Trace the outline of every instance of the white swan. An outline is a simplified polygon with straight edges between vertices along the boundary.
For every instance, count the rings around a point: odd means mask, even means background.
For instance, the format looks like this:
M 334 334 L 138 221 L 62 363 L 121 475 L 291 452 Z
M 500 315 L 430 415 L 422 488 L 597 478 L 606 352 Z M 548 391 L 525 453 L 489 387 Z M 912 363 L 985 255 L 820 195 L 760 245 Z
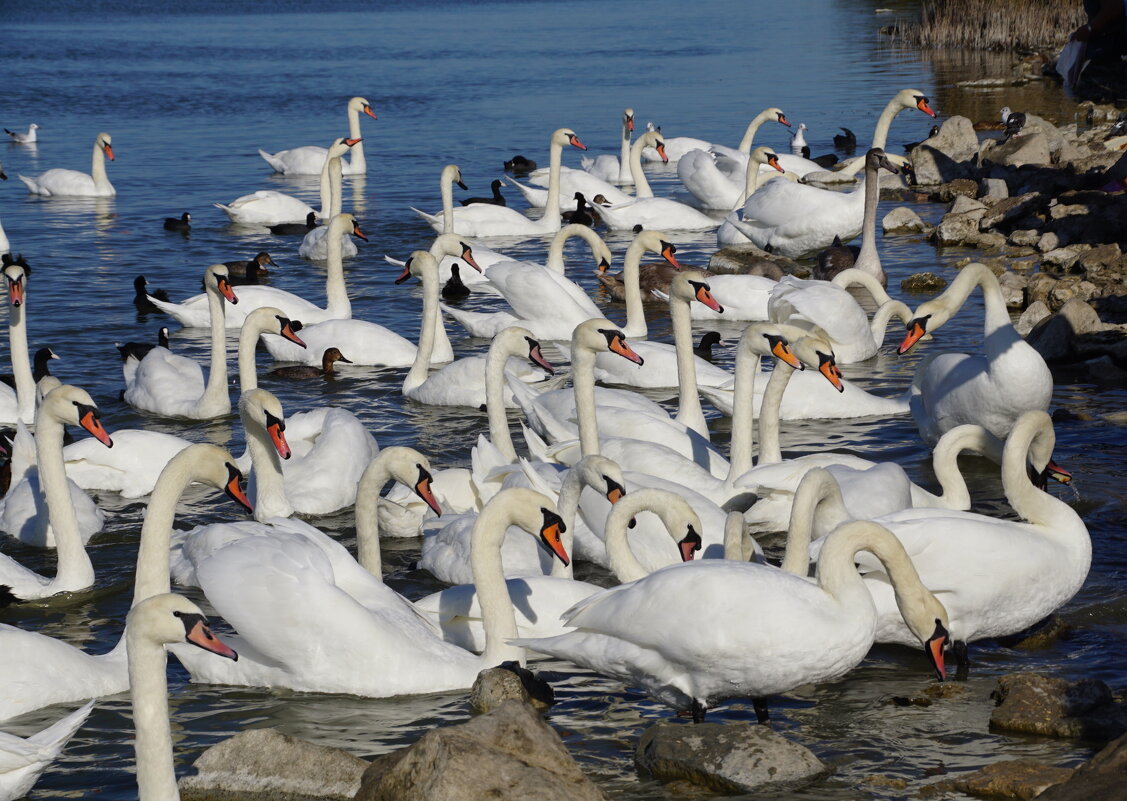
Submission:
M 68 742 L 85 722 L 95 704 L 91 701 L 44 729 L 24 739 L 12 734 L 0 732 L 0 801 L 15 801 L 26 796 L 43 773 L 58 757 Z
M 731 210 L 741 207 L 767 177 L 759 168 L 766 164 L 769 169 L 784 173 L 785 169 L 780 164 L 780 157 L 770 147 L 760 146 L 749 155 L 745 172 L 738 183 L 728 178 L 716 165 L 712 154 L 705 151 L 692 151 L 678 162 L 678 174 L 685 187 L 695 197 L 701 208 Z
M 261 306 L 275 306 L 292 320 L 300 320 L 303 324 L 319 322 L 330 319 L 346 319 L 351 317 L 352 311 L 343 272 L 343 256 L 340 248 L 341 236 L 350 233 L 366 241 L 367 237 L 360 231 L 358 224 L 352 214 L 337 214 L 329 223 L 328 257 L 325 266 L 326 275 L 325 280 L 326 304 L 323 308 L 296 294 L 267 285 L 244 285 L 239 287 L 239 304 L 225 311 L 225 326 L 238 329 L 248 313 Z M 201 328 L 211 326 L 209 294 L 205 292 L 178 303 L 163 301 L 150 295 L 148 297 L 160 310 L 172 316 L 184 326 Z
M 195 360 L 172 353 L 166 348 L 158 346 L 149 351 L 139 364 L 123 395 L 124 400 L 135 408 L 163 416 L 196 419 L 210 419 L 228 414 L 231 409 L 227 386 L 226 342 L 224 320 L 225 300 L 235 305 L 239 300 L 231 287 L 227 267 L 222 264 L 213 264 L 204 271 L 205 296 L 210 317 L 211 340 L 209 377 L 205 386 L 202 368 Z
M 804 184 L 787 181 L 773 180 L 750 196 L 743 205 L 742 220 L 735 214 L 730 214 L 718 233 L 718 242 L 721 246 L 750 242 L 763 249 L 792 258 L 803 256 L 830 245 L 837 236 L 844 242 L 862 231 L 868 201 L 874 208 L 879 196 L 878 169 L 883 168 L 894 173 L 900 172 L 880 149 L 873 149 L 864 159 L 865 183 L 848 193 L 836 192 Z
M 697 721 L 717 702 L 732 697 L 750 697 L 759 703 L 761 719 L 767 715 L 763 699 L 801 686 L 838 677 L 860 662 L 871 647 L 876 626 L 876 609 L 854 566 L 854 554 L 864 550 L 876 554 L 892 577 L 902 613 L 942 681 L 947 614 L 942 605 L 921 582 L 903 548 L 888 532 L 868 522 L 854 522 L 837 529 L 828 539 L 819 559 L 816 583 L 764 565 L 726 560 L 709 560 L 664 568 L 639 580 L 590 597 L 568 612 L 564 621 L 576 630 L 552 638 L 515 640 L 519 644 L 623 680 L 678 709 L 691 709 Z M 749 614 L 749 610 L 768 610 L 770 614 Z
M 259 149 L 258 153 L 276 172 L 288 175 L 316 175 L 320 173 L 327 157 L 327 149 L 319 146 L 303 146 L 284 150 L 271 154 Z M 364 97 L 356 96 L 350 99 L 347 105 L 347 114 L 349 130 L 348 138 L 360 142 L 362 135 L 360 125 L 360 113 L 377 119 L 368 101 Z M 343 175 L 362 175 L 366 173 L 366 161 L 363 145 L 359 144 L 351 153 L 351 160 L 343 166 Z
M 92 655 L 64 642 L 42 634 L 0 624 L 0 669 L 9 691 L 0 695 L 0 721 L 44 706 L 101 697 L 126 691 L 130 687 L 126 659 L 126 642 L 129 626 L 115 647 L 105 654 Z M 213 445 L 197 444 L 176 456 L 164 470 L 151 498 L 141 532 L 141 549 L 138 554 L 138 579 L 133 600 L 138 601 L 168 589 L 168 537 L 179 496 L 191 481 L 200 481 L 225 491 L 233 498 L 250 507 L 238 485 L 241 475 L 226 451 Z
M 783 111 L 775 106 L 765 109 L 750 121 L 738 146 L 733 148 L 714 143 L 698 151 L 689 149 L 677 159 L 679 177 L 688 190 L 698 198 L 706 208 L 734 208 L 728 204 L 712 206 L 707 196 L 698 195 L 692 185 L 714 184 L 718 178 L 723 178 L 735 191 L 735 197 L 746 186 L 747 166 L 755 136 L 764 122 L 773 121 L 791 127 Z M 697 169 L 706 171 L 706 175 L 696 176 Z M 782 169 L 797 173 L 793 167 L 788 168 L 784 165 Z M 760 170 L 762 165 L 757 165 L 755 169 Z M 787 154 L 778 154 L 779 159 Z M 788 155 L 787 161 L 794 161 Z
M 93 146 L 90 175 L 73 170 L 57 168 L 49 170 L 34 178 L 18 175 L 31 193 L 46 196 L 113 197 L 117 193 L 106 175 L 105 158 L 114 159 L 111 135 L 103 132 L 96 136 Z
M 167 660 L 165 646 L 175 643 L 186 643 L 230 660 L 238 660 L 238 654 L 214 636 L 207 624 L 207 619 L 196 604 L 178 595 L 166 594 L 151 597 L 136 605 L 126 618 L 128 649 L 128 678 L 136 736 L 134 741 L 139 801 L 178 801 L 179 795 L 173 761 L 173 742 L 169 717 L 166 670 Z
M 569 559 L 559 543 L 560 520 L 547 496 L 519 487 L 498 493 L 478 517 L 472 556 L 475 583 L 484 614 L 487 647 L 481 657 L 444 642 L 429 622 L 408 602 L 358 565 L 332 561 L 321 548 L 304 538 L 252 537 L 231 542 L 197 565 L 196 574 L 209 601 L 238 632 L 238 641 L 254 656 L 238 675 L 215 677 L 193 671 L 194 680 L 277 685 L 300 691 L 340 692 L 371 697 L 386 697 L 467 688 L 480 670 L 508 659 L 523 661 L 523 650 L 507 643 L 518 634 L 500 563 L 499 548 L 506 528 L 514 524 L 543 539 L 561 559 Z M 291 587 L 293 591 L 278 593 L 281 586 Z
M 285 223 L 304 223 L 310 214 L 317 214 L 316 210 L 306 203 L 293 196 L 273 190 L 258 190 L 252 193 L 239 197 L 227 204 L 213 203 L 214 206 L 225 212 L 233 224 L 267 226 Z
M 0 555 L 0 585 L 7 586 L 16 597 L 22 599 L 45 598 L 59 593 L 77 591 L 92 586 L 94 579 L 92 564 L 85 550 L 76 512 L 72 504 L 61 456 L 64 424 L 80 425 L 107 447 L 112 445 L 112 441 L 101 424 L 97 407 L 85 391 L 69 385 L 61 385 L 48 393 L 38 411 L 36 444 L 39 482 L 45 499 L 40 502 L 46 506 L 37 517 L 49 518 L 57 555 L 57 567 L 53 578 L 43 577 L 25 568 L 7 556 Z M 45 529 L 47 520 L 39 520 Z
M 35 417 L 36 388 L 29 355 L 26 322 L 26 289 L 27 273 L 21 265 L 13 263 L 6 266 L 3 271 L 7 290 L 9 346 L 13 377 L 16 386 L 14 390 L 6 384 L 0 383 L 0 422 L 7 423 L 23 422 L 30 424 Z
M 1019 335 L 1013 326 L 997 279 L 988 267 L 979 262 L 966 265 L 941 295 L 917 307 L 908 326 L 908 333 L 899 347 L 899 353 L 904 354 L 926 333 L 933 333 L 958 312 L 976 286 L 982 289 L 985 308 L 982 356 L 947 352 L 931 357 L 920 364 L 912 386 L 911 409 L 925 443 L 934 444 L 945 431 L 964 423 L 978 423 L 999 439 L 1004 438 L 1022 412 L 1047 409 L 1051 399 L 1053 384 L 1052 375 L 1042 356 Z
M 322 215 L 323 219 L 330 219 L 343 211 L 342 178 L 342 156 L 359 142 L 354 139 L 336 139 L 328 149 L 324 165 L 320 172 Z M 328 226 L 318 226 L 309 231 L 304 237 L 298 251 L 300 257 L 312 260 L 324 260 L 328 258 L 328 243 L 325 237 L 329 235 Z M 358 249 L 348 234 L 341 235 L 341 256 L 349 258 L 357 255 Z
M 567 128 L 559 128 L 553 134 L 550 141 L 550 173 L 548 198 L 543 215 L 538 220 L 531 220 L 515 209 L 487 204 L 475 204 L 451 209 L 452 224 L 445 224 L 443 216 L 428 214 L 417 209 L 411 208 L 438 232 L 455 232 L 470 236 L 532 236 L 555 233 L 561 226 L 559 193 L 558 186 L 563 147 L 569 144 L 583 150 L 587 149 L 573 131 Z
M 631 143 L 631 136 L 634 130 L 634 109 L 627 108 L 623 111 L 622 120 L 622 128 L 619 157 L 607 154 L 600 155 L 593 159 L 586 157 L 581 157 L 581 165 L 583 170 L 602 180 L 623 185 L 633 184 L 629 163 Z
M 1016 514 L 1029 522 L 1017 522 L 972 513 L 937 509 L 909 509 L 876 519 L 901 541 L 926 584 L 936 587 L 936 593 L 950 613 L 951 640 L 960 643 L 1015 634 L 1042 620 L 1073 597 L 1082 586 L 1090 567 L 1092 549 L 1089 534 L 1081 518 L 1070 506 L 1033 486 L 1026 466 L 1030 461 L 1038 473 L 1048 465 L 1056 439 L 1047 413 L 1033 410 L 1022 415 L 1006 440 L 1002 462 L 1002 480 L 1005 493 Z M 859 559 L 878 610 L 877 642 L 906 643 L 903 624 L 889 614 L 891 597 L 886 578 L 868 557 Z M 805 526 L 798 533 L 808 535 Z
M 62 449 L 68 478 L 83 490 L 99 490 L 119 493 L 125 499 L 139 498 L 152 492 L 161 471 L 174 456 L 193 443 L 189 440 L 168 433 L 143 429 L 118 429 L 113 434 L 113 449 L 106 449 L 94 439 L 81 439 L 67 445 Z

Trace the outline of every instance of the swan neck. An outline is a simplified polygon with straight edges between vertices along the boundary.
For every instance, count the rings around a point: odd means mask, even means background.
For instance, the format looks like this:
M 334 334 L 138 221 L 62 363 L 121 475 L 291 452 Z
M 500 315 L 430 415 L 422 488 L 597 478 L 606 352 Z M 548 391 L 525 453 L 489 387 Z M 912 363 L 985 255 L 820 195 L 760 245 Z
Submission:
M 95 577 L 91 561 L 82 540 L 76 512 L 71 500 L 63 453 L 63 425 L 52 416 L 45 414 L 42 405 L 36 419 L 36 449 L 40 486 L 47 504 L 48 518 L 55 537 L 58 568 L 54 582 L 77 589 L 92 586 Z
M 751 120 L 746 129 L 737 149 L 742 153 L 746 155 L 750 154 L 752 148 L 753 142 L 758 130 L 767 119 L 771 119 L 775 117 L 774 112 L 770 112 L 764 111 Z
M 320 215 L 323 220 L 330 221 L 335 213 L 333 202 L 333 193 L 331 185 L 330 175 L 332 158 L 326 158 L 319 175 Z
M 150 597 L 170 592 L 169 552 L 171 535 L 177 504 L 186 487 L 196 478 L 197 461 L 189 455 L 181 455 L 172 459 L 162 472 L 151 493 L 141 531 L 136 566 L 135 586 L 132 605 L 136 605 Z
M 809 547 L 813 539 L 816 525 L 822 531 L 831 530 L 850 518 L 845 507 L 840 487 L 831 474 L 824 469 L 816 468 L 807 472 L 799 484 L 793 500 L 788 526 L 784 557 L 780 566 L 782 570 L 804 577 L 809 573 Z
M 582 492 L 586 482 L 581 470 L 576 466 L 572 466 L 565 475 L 557 501 L 557 509 L 566 528 L 561 535 L 561 541 L 565 551 L 569 554 L 573 554 L 574 538 L 574 525 Z M 565 566 L 561 560 L 553 559 L 550 575 L 560 578 L 573 578 L 573 561 Z
M 628 534 L 628 525 L 632 517 L 641 509 L 637 503 L 623 503 L 632 496 L 628 495 L 623 500 L 613 506 L 604 526 L 604 535 L 606 552 L 610 569 L 622 584 L 642 579 L 649 573 L 639 561 L 630 546 Z
M 242 420 L 247 439 L 247 447 L 251 457 L 255 486 L 254 509 L 254 518 L 260 522 L 276 517 L 288 517 L 295 512 L 286 495 L 281 459 L 266 432 L 258 421 L 243 413 Z
M 701 405 L 697 382 L 695 358 L 692 347 L 691 312 L 687 301 L 670 293 L 670 312 L 674 337 L 679 399 L 676 419 L 702 436 L 707 438 L 709 433 Z
M 560 190 L 562 155 L 562 146 L 553 139 L 550 148 L 549 183 L 547 199 L 541 219 L 554 223 L 554 227 L 550 230 L 558 230 L 560 226 Z
M 621 183 L 630 172 L 631 140 L 631 133 L 624 119 L 621 130 L 620 152 L 619 157 L 619 179 Z
M 1086 528 L 1074 510 L 1066 504 L 1034 486 L 1027 471 L 1034 449 L 1038 448 L 1044 453 L 1042 465 L 1034 463 L 1039 470 L 1051 454 L 1055 439 L 1051 423 L 1045 415 L 1043 424 L 1025 417 L 1015 425 L 1005 443 L 1002 464 L 1002 481 L 1007 500 L 1018 515 L 1043 529 L 1043 535 L 1054 540 L 1072 540 L 1079 531 L 1088 542 Z
M 875 127 L 870 148 L 886 149 L 887 136 L 891 125 L 896 116 L 903 110 L 903 105 L 894 97 L 885 107 L 879 117 Z
M 599 436 L 596 412 L 594 375 L 595 353 L 588 348 L 580 347 L 573 340 L 572 357 L 572 379 L 578 425 L 581 457 L 599 454 Z
M 894 317 L 900 320 L 906 325 L 911 321 L 911 310 L 903 302 L 896 300 L 889 300 L 878 307 L 870 323 L 870 329 L 871 335 L 878 348 L 883 344 L 890 320 Z
M 95 142 L 93 149 L 91 167 L 91 176 L 96 187 L 101 188 L 110 186 L 105 164 L 105 157 L 103 149 L 99 146 L 100 136 Z
M 515 614 L 503 572 L 501 548 L 507 529 L 514 519 L 515 508 L 511 502 L 498 503 L 494 501 L 482 508 L 471 534 L 471 568 L 482 617 L 486 643 L 481 659 L 483 665 L 492 667 L 510 659 L 524 663 L 524 649 L 509 645 L 508 641 L 518 636 Z
M 357 143 L 351 146 L 349 150 L 349 160 L 352 174 L 361 174 L 366 173 L 366 161 L 360 121 L 360 112 L 350 105 L 347 112 L 349 132 L 349 138 L 354 140 L 359 139 Z
M 237 354 L 237 362 L 239 377 L 240 394 L 253 390 L 258 388 L 256 358 L 256 347 L 261 331 L 260 327 L 247 323 L 251 319 L 249 315 L 240 330 Z
M 379 580 L 383 581 L 378 518 L 378 503 L 381 490 L 391 478 L 390 472 L 380 460 L 375 459 L 368 465 L 359 481 L 355 506 L 355 519 L 357 542 L 357 561 L 366 571 Z
M 128 667 L 135 731 L 136 770 L 140 801 L 178 801 L 179 796 L 175 778 L 166 676 L 167 658 L 164 648 L 146 640 L 131 627 L 126 633 Z
M 416 357 L 403 383 L 402 390 L 405 393 L 422 385 L 428 377 L 436 341 L 436 329 L 439 311 L 438 296 L 439 291 L 437 275 L 431 270 L 424 270 L 421 277 L 423 300 L 420 331 Z
M 486 356 L 486 408 L 490 440 L 508 463 L 517 462 L 517 454 L 512 440 L 504 398 L 505 379 L 504 372 L 510 354 L 503 348 L 491 347 Z
M 9 338 L 11 365 L 16 388 L 18 419 L 27 424 L 32 424 L 35 419 L 36 390 L 28 348 L 25 311 L 26 304 L 17 307 L 9 306 Z
M 453 178 L 445 169 L 441 176 L 440 186 L 443 214 L 443 224 L 441 233 L 446 234 L 454 233 L 453 190 L 452 192 Z
M 864 208 L 861 245 L 856 261 L 855 267 L 880 279 L 883 275 L 876 244 L 876 217 L 880 191 L 878 169 L 875 165 L 871 168 L 866 168 L 864 188 Z
M 731 437 L 729 449 L 729 458 L 730 462 L 728 480 L 732 481 L 748 471 L 752 466 L 753 435 L 754 427 L 754 392 L 755 382 L 761 368 L 761 356 L 744 347 L 740 347 L 737 352 L 733 393 L 733 413 L 731 421 Z
M 755 160 L 749 157 L 747 166 L 745 172 L 745 177 L 744 188 L 737 203 L 732 209 L 739 209 L 744 205 L 750 196 L 756 192 L 764 180 L 759 163 Z
M 647 198 L 655 196 L 645 175 L 642 163 L 642 152 L 645 146 L 645 140 L 642 136 L 632 144 L 629 160 L 631 174 L 635 187 L 635 198 Z
M 759 432 L 760 436 L 759 465 L 782 462 L 780 435 L 780 414 L 782 398 L 795 369 L 786 363 L 776 360 L 773 370 L 762 399 L 759 415 Z
M 347 231 L 342 231 L 330 221 L 329 228 L 326 232 L 326 316 L 331 319 L 351 319 L 351 305 L 346 286 L 343 268 L 343 238 L 348 235 Z
M 624 294 L 627 308 L 626 324 L 621 330 L 627 338 L 644 339 L 648 336 L 648 326 L 645 316 L 640 287 L 640 264 L 642 256 L 646 249 L 644 245 L 636 239 L 628 248 L 624 258 L 623 269 Z
M 205 391 L 199 402 L 199 407 L 220 410 L 215 414 L 225 414 L 231 410 L 227 384 L 227 361 L 224 299 L 218 289 L 209 289 L 207 296 L 210 318 L 211 339 L 210 354 L 210 369 Z

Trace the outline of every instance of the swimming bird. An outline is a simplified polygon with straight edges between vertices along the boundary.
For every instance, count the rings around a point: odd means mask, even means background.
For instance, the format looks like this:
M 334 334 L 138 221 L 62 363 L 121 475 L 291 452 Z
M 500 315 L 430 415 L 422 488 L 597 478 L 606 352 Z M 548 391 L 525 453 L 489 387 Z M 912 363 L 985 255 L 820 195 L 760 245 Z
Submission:
M 186 233 L 190 231 L 191 225 L 190 226 L 191 216 L 189 212 L 184 212 L 180 218 L 165 218 L 163 224 L 164 230 Z
M 351 364 L 352 362 L 343 355 L 337 347 L 330 347 L 325 350 L 322 357 L 322 364 L 320 368 L 308 365 L 294 365 L 275 368 L 269 372 L 269 376 L 288 379 L 300 379 L 323 378 L 330 381 L 336 377 L 334 366 L 336 362 Z
M 271 233 L 275 235 L 304 235 L 318 226 L 317 213 L 313 211 L 309 211 L 305 218 L 305 223 L 294 223 L 290 222 L 277 224 L 268 226 Z
M 451 273 L 450 277 L 444 284 L 441 291 L 441 296 L 446 300 L 459 300 L 468 296 L 472 292 L 462 281 L 460 275 L 460 268 L 458 264 L 451 265 Z
M 92 152 L 91 173 L 87 174 L 74 170 L 54 168 L 34 178 L 19 176 L 31 193 L 48 196 L 112 197 L 117 193 L 108 179 L 105 167 L 105 157 L 113 161 L 115 157 L 110 134 L 102 132 L 96 136 Z
M 133 301 L 138 311 L 146 313 L 151 312 L 158 312 L 162 311 L 153 302 L 150 298 L 166 302 L 170 302 L 167 292 L 163 289 L 157 289 L 150 291 L 147 289 L 148 283 L 144 275 L 138 275 L 133 282 L 135 293 Z
M 26 133 L 21 133 L 4 128 L 5 133 L 11 138 L 14 143 L 19 144 L 31 144 L 37 142 L 37 131 L 39 127 L 37 123 L 31 123 Z
M 327 149 L 319 146 L 303 146 L 297 148 L 282 150 L 270 155 L 259 148 L 258 153 L 276 172 L 288 175 L 319 175 L 327 156 Z M 347 112 L 349 131 L 349 138 L 361 143 L 360 113 L 378 119 L 367 100 L 359 95 L 350 99 L 347 105 Z M 343 175 L 362 175 L 366 173 L 366 162 L 363 145 L 359 145 L 350 151 L 351 160 L 342 164 Z
M 493 180 L 491 186 L 492 196 L 487 198 L 485 197 L 473 197 L 460 200 L 461 206 L 466 206 L 474 203 L 491 204 L 501 206 L 507 206 L 506 201 L 500 191 L 502 184 L 501 180 Z
M 842 150 L 849 154 L 856 148 L 857 142 L 856 136 L 849 128 L 841 127 L 842 134 L 836 134 L 832 137 L 835 148 Z

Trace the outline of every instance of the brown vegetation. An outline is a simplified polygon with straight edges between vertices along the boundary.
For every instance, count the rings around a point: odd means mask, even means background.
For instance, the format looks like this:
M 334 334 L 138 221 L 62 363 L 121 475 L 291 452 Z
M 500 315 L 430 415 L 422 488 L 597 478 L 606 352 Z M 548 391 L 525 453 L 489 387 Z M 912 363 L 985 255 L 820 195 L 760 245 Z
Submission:
M 1085 17 L 1081 0 L 922 0 L 919 22 L 901 24 L 885 31 L 894 37 L 908 44 L 925 47 L 1006 50 L 1027 50 L 1056 49 L 1063 45 L 1069 33 L 1084 23 Z

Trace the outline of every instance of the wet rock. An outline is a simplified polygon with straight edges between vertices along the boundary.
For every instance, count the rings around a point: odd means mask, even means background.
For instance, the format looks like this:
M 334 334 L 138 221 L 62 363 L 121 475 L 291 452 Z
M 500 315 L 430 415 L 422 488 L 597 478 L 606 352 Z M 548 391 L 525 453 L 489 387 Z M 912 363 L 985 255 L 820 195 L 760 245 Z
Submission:
M 961 196 L 975 199 L 978 195 L 978 186 L 977 182 L 968 178 L 959 178 L 941 185 L 934 190 L 928 198 L 935 202 L 949 202 Z
M 986 212 L 986 205 L 972 196 L 960 195 L 954 198 L 948 210 L 948 214 L 963 214 L 980 211 Z
M 947 284 L 947 280 L 930 272 L 914 273 L 901 281 L 901 289 L 906 292 L 916 294 L 934 294 L 945 288 Z
M 635 764 L 640 772 L 667 781 L 686 780 L 719 792 L 747 792 L 770 785 L 773 789 L 803 785 L 829 772 L 830 768 L 806 748 L 785 738 L 766 726 L 708 723 L 697 724 L 663 721 L 644 731 L 635 754 Z
M 1034 327 L 1042 320 L 1050 317 L 1052 313 L 1047 304 L 1042 300 L 1036 300 L 1031 302 L 1014 325 L 1019 334 L 1026 337 Z
M 930 785 L 926 788 L 928 796 L 945 792 L 958 792 L 990 799 L 1014 799 L 1026 801 L 1037 797 L 1048 788 L 1072 778 L 1074 769 L 1053 767 L 1025 758 L 994 763 L 974 772 L 963 774 Z
M 986 230 L 999 227 L 1007 228 L 1019 220 L 1044 208 L 1048 201 L 1047 197 L 1037 192 L 1030 192 L 1019 196 L 1011 197 L 1000 200 L 987 210 L 980 220 L 980 226 L 982 230 Z
M 990 718 L 991 729 L 1049 736 L 1106 740 L 1127 732 L 1127 713 L 1115 699 L 1107 685 L 1100 680 L 1086 679 L 1075 682 L 1035 673 L 1016 673 L 1000 677 L 996 688 L 990 696 L 998 703 Z
M 1127 784 L 1127 734 L 1111 742 L 1098 753 L 1088 762 L 1078 767 L 1065 782 L 1052 786 L 1039 797 L 1042 801 L 1121 801 L 1124 796 L 1124 788 Z
M 368 766 L 367 762 L 340 749 L 315 745 L 283 734 L 273 728 L 244 731 L 207 749 L 195 762 L 196 774 L 183 777 L 178 784 L 184 800 L 224 798 L 283 799 L 293 801 L 306 798 L 325 799 L 352 799 L 360 787 L 361 776 Z
M 941 245 L 953 245 L 962 244 L 979 233 L 979 221 L 985 213 L 985 207 L 977 201 L 960 195 L 953 203 L 951 209 L 943 218 L 932 235 L 935 241 Z
M 979 149 L 978 138 L 969 119 L 959 116 L 953 116 L 944 121 L 938 132 L 909 152 L 918 185 L 932 185 L 970 176 L 976 173 L 975 161 Z
M 1037 650 L 1051 646 L 1072 630 L 1071 626 L 1058 616 L 1054 614 L 1046 621 L 1031 630 L 1011 638 L 1006 638 L 1005 643 L 1007 647 L 1020 650 Z M 1074 420 L 1079 418 L 1076 414 L 1063 409 L 1056 409 L 1053 414 L 1053 423 L 1062 423 L 1070 414 Z
M 1006 142 L 982 150 L 982 158 L 984 162 L 989 161 L 1000 165 L 1017 167 L 1027 165 L 1039 165 L 1046 166 L 1052 163 L 1052 158 L 1048 137 L 1038 131 L 1025 136 L 1015 137 Z
M 924 232 L 929 226 L 919 216 L 915 211 L 910 208 L 902 206 L 893 209 L 882 219 L 882 228 L 885 233 L 895 233 L 899 234 Z
M 964 246 L 982 249 L 998 248 L 1006 245 L 1006 237 L 1001 233 L 990 231 L 985 232 L 977 231 L 971 231 L 963 242 Z
M 538 679 L 528 670 L 514 663 L 506 663 L 501 666 L 484 670 L 479 673 L 470 691 L 470 705 L 474 712 L 480 714 L 486 713 L 498 707 L 506 700 L 514 700 L 530 704 L 542 713 L 554 703 L 554 696 L 551 687 L 546 683 Z
M 1004 300 L 1008 308 L 1014 308 L 1021 309 L 1024 305 L 1025 289 L 1029 282 L 1028 277 L 1011 272 L 1005 272 L 999 278 L 999 283 Z
M 1078 353 L 1077 341 L 1080 336 L 1104 330 L 1104 326 L 1094 309 L 1087 302 L 1073 297 L 1062 304 L 1058 313 L 1037 323 L 1029 332 L 1026 338 L 1028 343 L 1048 362 L 1062 362 L 1070 360 Z M 1066 289 L 1059 286 L 1050 295 L 1050 303 L 1054 300 L 1055 293 Z
M 808 272 L 799 266 L 796 262 L 776 254 L 770 254 L 751 243 L 745 243 L 724 248 L 711 255 L 707 270 L 719 274 L 747 274 L 753 272 L 755 267 L 765 261 L 776 264 L 784 273 L 801 276 Z
M 978 198 L 985 200 L 998 201 L 1009 198 L 1009 191 L 1007 183 L 1003 179 L 997 178 L 982 178 L 979 183 L 979 191 Z
M 558 736 L 529 705 L 510 700 L 488 713 L 462 724 L 434 729 L 409 748 L 374 760 L 354 801 L 469 801 L 488 798 L 492 801 L 606 801 L 606 797 L 580 770 Z

